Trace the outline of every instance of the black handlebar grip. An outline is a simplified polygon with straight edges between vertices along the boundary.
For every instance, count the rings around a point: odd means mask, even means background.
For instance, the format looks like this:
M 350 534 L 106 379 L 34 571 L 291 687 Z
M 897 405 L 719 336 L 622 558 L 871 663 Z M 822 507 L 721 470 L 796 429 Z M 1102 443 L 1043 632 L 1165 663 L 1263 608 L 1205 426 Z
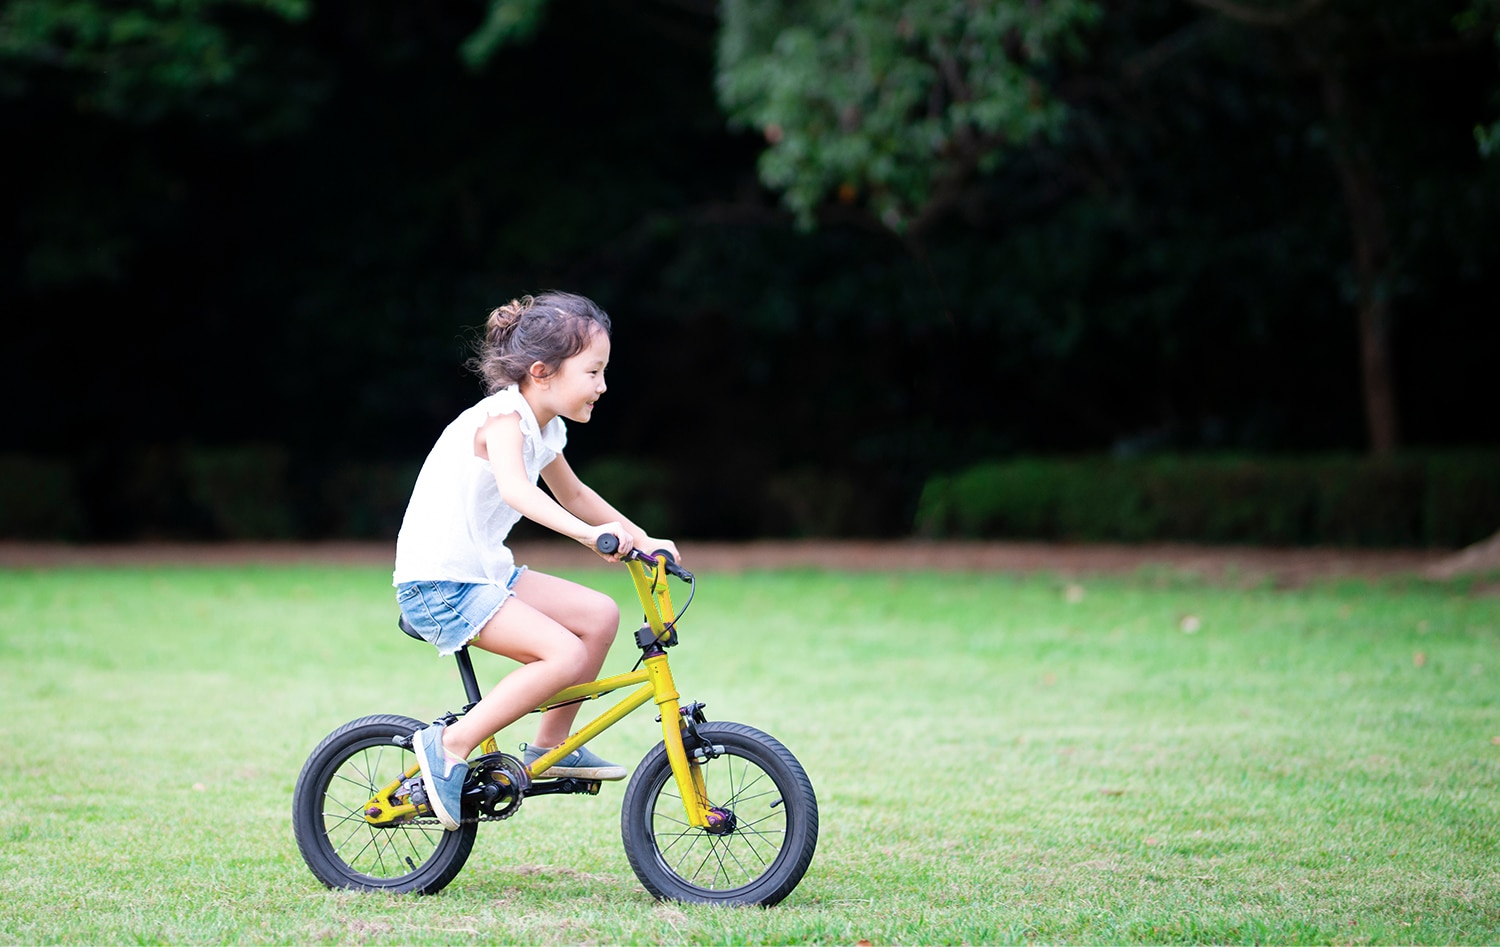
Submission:
M 619 547 L 619 541 L 618 537 L 611 533 L 604 533 L 597 537 L 595 546 L 599 552 L 605 555 L 613 555 Z

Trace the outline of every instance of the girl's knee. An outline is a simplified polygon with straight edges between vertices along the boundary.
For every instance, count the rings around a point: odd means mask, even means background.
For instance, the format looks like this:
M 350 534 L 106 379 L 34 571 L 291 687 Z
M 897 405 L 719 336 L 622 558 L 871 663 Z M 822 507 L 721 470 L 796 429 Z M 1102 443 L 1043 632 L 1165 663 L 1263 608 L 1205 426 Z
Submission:
M 602 634 L 612 641 L 618 631 L 620 622 L 620 608 L 614 600 L 605 596 L 601 596 L 604 600 L 600 607 L 598 617 L 599 626 Z
M 581 637 L 601 640 L 607 643 L 612 642 L 618 631 L 620 620 L 620 610 L 613 598 L 596 592 L 585 611 L 584 619 L 576 633 Z
M 569 635 L 569 640 L 558 643 L 544 659 L 557 676 L 563 683 L 559 686 L 568 686 L 575 683 L 581 683 L 588 673 L 590 662 L 588 648 L 582 640 Z

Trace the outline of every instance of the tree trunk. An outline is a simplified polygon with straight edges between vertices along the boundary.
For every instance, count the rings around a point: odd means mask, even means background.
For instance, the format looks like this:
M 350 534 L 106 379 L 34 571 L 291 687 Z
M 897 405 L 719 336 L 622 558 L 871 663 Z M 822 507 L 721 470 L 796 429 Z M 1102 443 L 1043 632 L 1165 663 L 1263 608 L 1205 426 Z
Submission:
M 1320 61 L 1315 64 L 1321 81 L 1324 106 L 1330 126 L 1330 153 L 1341 186 L 1353 242 L 1353 270 L 1365 416 L 1371 451 L 1377 456 L 1390 456 L 1400 447 L 1400 440 L 1391 348 L 1393 310 L 1390 295 L 1390 233 L 1374 164 L 1355 129 L 1357 110 L 1350 98 L 1349 87 L 1338 63 Z
M 1370 447 L 1375 456 L 1390 456 L 1401 446 L 1391 347 L 1391 331 L 1394 314 L 1391 297 L 1390 233 L 1376 170 L 1364 137 L 1359 134 L 1359 108 L 1352 96 L 1345 62 L 1335 43 L 1319 42 L 1318 37 L 1326 32 L 1328 0 L 1303 0 L 1291 5 L 1262 5 L 1231 0 L 1188 0 L 1245 25 L 1284 31 L 1320 83 L 1324 109 L 1329 125 L 1331 159 L 1343 194 L 1353 242 L 1353 271 L 1365 418 Z

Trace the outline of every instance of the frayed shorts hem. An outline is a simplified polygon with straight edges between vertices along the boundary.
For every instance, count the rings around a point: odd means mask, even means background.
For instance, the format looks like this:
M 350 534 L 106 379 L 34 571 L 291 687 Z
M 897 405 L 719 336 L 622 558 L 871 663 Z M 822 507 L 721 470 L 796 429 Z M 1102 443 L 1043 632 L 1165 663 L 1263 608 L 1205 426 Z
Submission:
M 396 590 L 397 604 L 408 623 L 427 641 L 435 646 L 440 656 L 452 655 L 475 640 L 483 629 L 510 597 L 514 595 L 514 586 L 527 567 L 514 566 L 504 584 L 490 583 L 470 583 L 445 580 L 425 580 L 399 583 Z

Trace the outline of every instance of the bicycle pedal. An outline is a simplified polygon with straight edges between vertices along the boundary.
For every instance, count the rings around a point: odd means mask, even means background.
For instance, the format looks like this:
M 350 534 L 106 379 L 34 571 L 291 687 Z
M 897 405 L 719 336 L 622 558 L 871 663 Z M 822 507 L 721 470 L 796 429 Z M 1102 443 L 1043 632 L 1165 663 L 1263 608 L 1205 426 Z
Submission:
M 524 795 L 529 796 L 559 794 L 577 794 L 598 795 L 602 784 L 601 780 L 587 780 L 574 777 L 560 777 L 551 779 L 544 778 L 532 781 L 524 791 Z

